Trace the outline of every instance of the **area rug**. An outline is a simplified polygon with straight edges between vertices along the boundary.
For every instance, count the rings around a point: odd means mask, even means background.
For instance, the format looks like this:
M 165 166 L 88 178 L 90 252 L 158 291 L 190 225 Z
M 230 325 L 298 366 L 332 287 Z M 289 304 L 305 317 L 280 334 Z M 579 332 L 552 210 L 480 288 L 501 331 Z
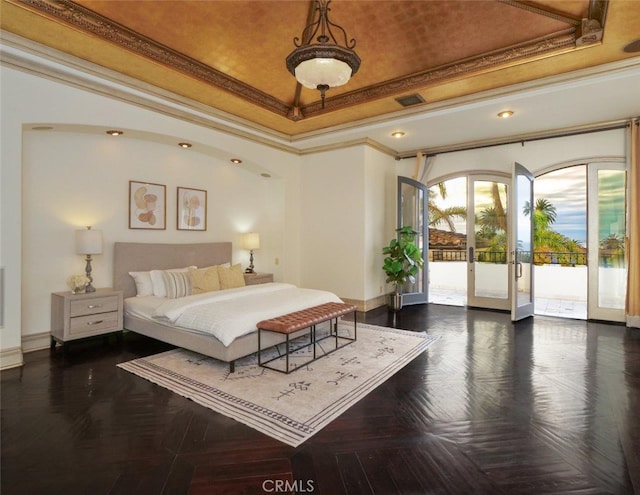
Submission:
M 304 442 L 407 364 L 437 340 L 438 336 L 358 323 L 356 341 L 324 356 L 309 364 L 302 364 L 289 375 L 258 366 L 256 354 L 236 361 L 235 372 L 230 374 L 228 364 L 193 352 L 177 349 L 119 364 L 121 368 L 168 389 L 197 403 L 230 417 L 278 440 L 295 447 Z M 307 361 L 312 348 L 303 346 L 290 357 L 291 363 Z M 325 339 L 316 352 L 328 352 L 335 346 L 334 339 Z M 340 334 L 353 334 L 353 322 L 340 323 Z M 269 352 L 274 357 L 284 352 L 282 348 L 272 348 Z

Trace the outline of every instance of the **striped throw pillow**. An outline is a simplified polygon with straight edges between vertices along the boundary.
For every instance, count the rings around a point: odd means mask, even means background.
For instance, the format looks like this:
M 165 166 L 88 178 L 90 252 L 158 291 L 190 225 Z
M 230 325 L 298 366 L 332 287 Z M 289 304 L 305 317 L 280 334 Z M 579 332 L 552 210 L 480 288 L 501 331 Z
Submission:
M 187 272 L 179 271 L 180 272 L 172 271 L 163 271 L 162 274 L 163 281 L 167 292 L 167 298 L 171 298 L 174 299 L 191 295 L 192 289 L 190 277 Z

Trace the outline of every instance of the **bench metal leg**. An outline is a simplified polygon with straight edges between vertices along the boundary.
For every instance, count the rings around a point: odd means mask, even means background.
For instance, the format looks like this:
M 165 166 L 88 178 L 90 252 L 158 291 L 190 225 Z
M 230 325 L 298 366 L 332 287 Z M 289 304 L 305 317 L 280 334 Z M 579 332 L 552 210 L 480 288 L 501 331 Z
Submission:
M 286 354 L 286 372 L 287 374 L 290 372 L 289 367 L 289 356 L 290 352 L 289 343 L 289 334 L 286 334 L 286 346 L 285 350 Z
M 316 326 L 312 324 L 310 331 L 310 342 L 313 347 L 313 360 L 316 360 Z
M 262 330 L 258 329 L 258 365 L 261 366 L 261 331 Z

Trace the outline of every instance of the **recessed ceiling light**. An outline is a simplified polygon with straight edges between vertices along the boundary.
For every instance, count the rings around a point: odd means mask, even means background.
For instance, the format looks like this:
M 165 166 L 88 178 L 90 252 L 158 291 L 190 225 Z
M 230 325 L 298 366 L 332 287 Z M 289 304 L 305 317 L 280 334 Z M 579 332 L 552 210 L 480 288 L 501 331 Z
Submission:
M 230 159 L 231 162 L 237 165 L 242 163 L 242 160 L 241 160 L 237 158 L 234 158 Z
M 119 136 L 123 134 L 123 131 L 117 130 L 110 130 L 106 131 L 107 134 L 113 136 Z
M 405 134 L 405 132 L 401 131 L 395 131 L 391 133 L 391 136 L 395 138 L 400 138 L 404 136 Z
M 514 112 L 509 110 L 505 110 L 498 113 L 497 116 L 504 119 L 510 118 L 514 113 Z
M 184 142 L 181 142 L 177 145 L 185 149 L 193 147 L 191 143 Z

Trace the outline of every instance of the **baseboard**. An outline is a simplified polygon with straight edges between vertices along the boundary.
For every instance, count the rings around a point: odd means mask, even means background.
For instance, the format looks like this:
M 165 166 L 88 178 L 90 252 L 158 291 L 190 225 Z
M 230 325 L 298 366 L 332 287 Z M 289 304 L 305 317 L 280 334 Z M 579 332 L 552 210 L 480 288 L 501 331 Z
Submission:
M 0 370 L 3 370 L 18 367 L 23 365 L 23 355 L 22 351 L 20 347 L 13 347 L 15 348 L 4 349 L 0 351 Z
M 31 352 L 48 348 L 50 347 L 50 332 L 43 332 L 41 333 L 27 335 L 22 337 L 22 351 L 25 353 Z
M 356 306 L 358 312 L 366 312 L 376 308 L 387 304 L 387 295 L 383 295 L 367 300 L 360 300 L 345 298 L 341 298 L 345 303 L 352 304 Z
M 632 315 L 627 315 L 626 320 L 626 326 L 631 327 L 640 328 L 640 315 L 630 316 Z

